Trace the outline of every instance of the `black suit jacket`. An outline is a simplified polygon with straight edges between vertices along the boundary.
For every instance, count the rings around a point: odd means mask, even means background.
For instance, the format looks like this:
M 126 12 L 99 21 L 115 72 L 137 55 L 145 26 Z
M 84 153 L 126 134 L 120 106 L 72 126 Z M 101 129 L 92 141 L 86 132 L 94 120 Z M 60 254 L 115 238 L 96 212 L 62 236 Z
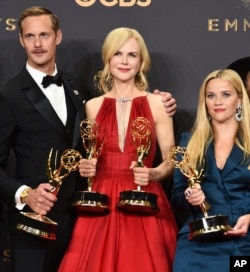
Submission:
M 8 206 L 6 225 L 10 233 L 18 233 L 16 228 L 19 212 L 15 207 L 14 197 L 17 190 L 20 186 L 24 184 L 34 188 L 40 184 L 48 181 L 46 174 L 46 164 L 51 147 L 58 151 L 60 155 L 65 149 L 74 148 L 78 150 L 82 148 L 79 129 L 80 122 L 85 116 L 83 102 L 89 99 L 91 96 L 86 90 L 81 80 L 63 73 L 63 84 L 67 100 L 68 118 L 70 121 L 67 126 L 64 126 L 46 97 L 24 67 L 20 73 L 1 88 L 0 95 L 0 197 Z M 78 172 L 74 172 L 64 179 L 58 195 L 58 201 L 47 216 L 58 223 L 56 242 L 48 242 L 47 240 L 35 237 L 33 237 L 29 233 L 25 239 L 32 239 L 31 243 L 41 243 L 45 253 L 39 255 L 47 254 L 45 250 L 48 244 L 52 244 L 53 250 L 57 250 L 56 244 L 60 245 L 61 250 L 65 249 L 72 227 L 71 197 L 75 189 L 76 178 L 80 178 Z M 16 162 L 16 170 L 14 178 L 7 174 L 4 169 L 11 149 L 14 151 Z M 28 258 L 32 261 L 32 255 Z M 37 269 L 29 271 L 41 271 Z

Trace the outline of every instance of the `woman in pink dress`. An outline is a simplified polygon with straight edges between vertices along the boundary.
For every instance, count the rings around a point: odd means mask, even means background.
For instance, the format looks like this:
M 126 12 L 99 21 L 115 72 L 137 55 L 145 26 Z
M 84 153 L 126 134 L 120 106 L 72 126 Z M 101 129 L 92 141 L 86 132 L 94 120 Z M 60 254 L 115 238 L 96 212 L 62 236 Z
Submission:
M 96 121 L 99 125 L 101 131 L 105 131 L 102 151 L 98 159 L 82 159 L 79 166 L 80 174 L 84 177 L 94 177 L 93 190 L 109 196 L 110 200 L 110 213 L 100 216 L 81 213 L 77 218 L 70 243 L 60 267 L 59 271 L 90 272 L 172 272 L 172 265 L 175 252 L 177 227 L 171 207 L 160 182 L 173 174 L 167 158 L 168 153 L 174 145 L 173 120 L 166 113 L 161 101 L 161 96 L 148 92 L 148 85 L 146 75 L 150 67 L 150 57 L 143 38 L 136 30 L 128 28 L 118 28 L 111 31 L 107 36 L 103 44 L 102 53 L 104 68 L 99 79 L 99 88 L 104 94 L 87 102 L 86 111 L 88 118 Z M 159 211 L 148 215 L 124 212 L 117 207 L 120 199 L 120 193 L 124 191 L 135 190 L 139 184 L 145 192 L 157 194 Z M 144 117 L 151 123 L 151 144 L 147 157 L 143 159 L 144 167 L 139 167 L 137 163 L 137 152 L 131 134 L 132 121 L 138 117 Z M 157 141 L 159 145 L 163 161 L 156 167 L 153 166 Z

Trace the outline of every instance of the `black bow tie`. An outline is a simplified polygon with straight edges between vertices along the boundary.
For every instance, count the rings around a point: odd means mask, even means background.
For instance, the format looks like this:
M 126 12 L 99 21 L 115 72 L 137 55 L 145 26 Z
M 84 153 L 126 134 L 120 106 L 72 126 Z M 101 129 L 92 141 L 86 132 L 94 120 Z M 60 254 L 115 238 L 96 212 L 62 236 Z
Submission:
M 59 86 L 62 86 L 63 81 L 62 80 L 62 74 L 63 73 L 59 72 L 54 76 L 52 76 L 48 75 L 44 76 L 42 83 L 43 87 L 46 88 L 51 84 L 55 84 Z

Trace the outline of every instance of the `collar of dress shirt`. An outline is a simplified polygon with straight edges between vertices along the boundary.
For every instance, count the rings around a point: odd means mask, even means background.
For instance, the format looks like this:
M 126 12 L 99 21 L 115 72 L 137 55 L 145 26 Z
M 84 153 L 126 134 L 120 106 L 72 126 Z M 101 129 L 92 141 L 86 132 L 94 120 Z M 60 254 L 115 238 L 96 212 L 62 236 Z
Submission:
M 26 66 L 26 68 L 29 73 L 35 81 L 39 87 L 43 89 L 42 83 L 41 85 L 44 76 L 45 76 L 47 75 L 43 72 L 41 72 L 41 71 L 34 68 L 29 65 L 27 61 Z M 57 73 L 57 67 L 55 63 L 55 69 L 53 74 L 51 75 L 56 75 Z

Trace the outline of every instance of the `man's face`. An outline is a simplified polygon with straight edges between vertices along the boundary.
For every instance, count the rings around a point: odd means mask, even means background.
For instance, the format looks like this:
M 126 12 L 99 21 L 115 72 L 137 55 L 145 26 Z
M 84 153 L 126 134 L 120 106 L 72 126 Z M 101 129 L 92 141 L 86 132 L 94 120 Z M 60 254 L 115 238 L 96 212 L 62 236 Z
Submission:
M 19 35 L 20 43 L 24 47 L 26 52 L 29 65 L 36 69 L 40 70 L 44 72 L 53 72 L 54 68 L 55 61 L 56 47 L 61 42 L 62 38 L 62 33 L 60 29 L 56 34 L 53 29 L 49 15 L 42 15 L 40 16 L 33 16 L 25 18 L 22 23 L 22 34 Z

